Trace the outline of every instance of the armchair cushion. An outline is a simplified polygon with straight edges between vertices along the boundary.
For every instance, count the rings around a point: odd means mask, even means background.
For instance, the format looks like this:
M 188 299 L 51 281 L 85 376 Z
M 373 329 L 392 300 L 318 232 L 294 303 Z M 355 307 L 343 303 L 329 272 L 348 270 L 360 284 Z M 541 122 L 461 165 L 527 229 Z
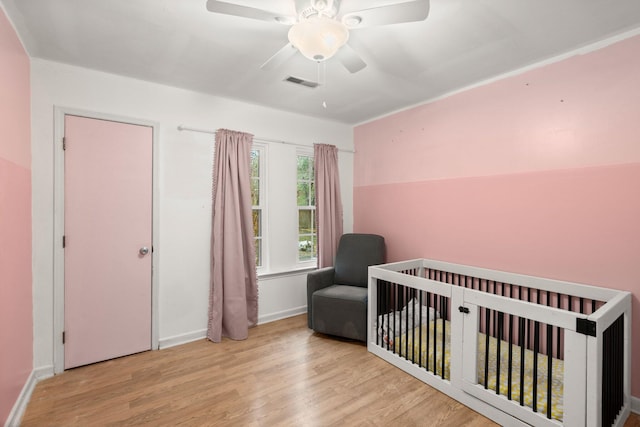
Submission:
M 314 331 L 362 341 L 366 341 L 367 335 L 367 311 L 368 289 L 363 287 L 343 285 L 333 285 L 317 291 L 312 295 L 313 315 L 312 323 Z
M 335 270 L 335 283 L 354 286 L 368 287 L 368 266 L 380 264 L 384 263 L 385 255 L 385 248 L 384 239 L 382 236 L 370 234 L 346 234 L 341 237 L 334 264 Z

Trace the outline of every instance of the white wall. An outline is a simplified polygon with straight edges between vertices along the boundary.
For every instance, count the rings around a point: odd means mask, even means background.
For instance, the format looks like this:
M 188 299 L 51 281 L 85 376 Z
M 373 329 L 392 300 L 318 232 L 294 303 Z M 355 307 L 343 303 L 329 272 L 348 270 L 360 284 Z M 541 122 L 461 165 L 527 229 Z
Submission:
M 33 58 L 32 67 L 33 278 L 34 318 L 34 368 L 46 368 L 53 366 L 53 249 L 54 106 L 83 110 L 156 122 L 160 124 L 159 138 L 160 238 L 154 245 L 159 254 L 159 342 L 166 345 L 201 335 L 207 324 L 211 203 L 211 166 L 213 151 L 213 135 L 177 131 L 179 124 L 206 129 L 226 128 L 248 132 L 260 137 L 310 144 L 316 142 L 331 143 L 348 150 L 353 149 L 352 127 L 344 124 L 316 119 L 241 102 Z M 267 321 L 303 310 L 306 303 L 304 274 L 298 274 L 260 280 L 260 321 Z M 340 152 L 340 169 L 346 233 L 351 231 L 353 222 L 352 199 L 353 172 L 353 154 Z M 274 186 L 295 177 L 295 170 L 291 171 L 277 163 L 284 150 L 296 150 L 293 146 L 269 145 L 269 192 L 282 195 Z M 273 228 L 290 225 L 290 218 L 272 218 Z M 270 250 L 279 252 L 283 242 L 272 236 Z M 286 268 L 286 262 L 274 266 Z

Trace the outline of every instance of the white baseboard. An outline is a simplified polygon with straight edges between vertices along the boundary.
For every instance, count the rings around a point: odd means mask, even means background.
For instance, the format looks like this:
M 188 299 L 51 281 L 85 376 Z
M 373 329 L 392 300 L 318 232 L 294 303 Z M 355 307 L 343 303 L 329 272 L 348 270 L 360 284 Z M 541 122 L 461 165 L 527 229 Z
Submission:
M 203 329 L 201 330 L 195 331 L 187 333 L 165 338 L 161 338 L 159 341 L 159 350 L 195 341 L 206 338 L 207 329 Z
M 54 376 L 54 366 L 52 365 L 48 365 L 46 366 L 40 367 L 34 369 L 33 374 L 35 375 L 37 382 Z
M 35 387 L 40 380 L 53 376 L 53 366 L 47 366 L 32 370 L 30 374 L 8 417 L 5 422 L 5 427 L 18 427 L 25 412 L 30 399 Z
M 203 329 L 187 333 L 159 339 L 159 350 L 180 345 L 206 338 L 207 329 Z M 258 324 L 264 324 L 294 316 L 308 312 L 306 306 L 299 307 L 270 314 L 259 317 Z
M 279 312 L 269 314 L 259 317 L 258 321 L 258 325 L 268 323 L 279 320 L 305 313 L 307 312 L 307 305 L 286 310 Z
M 640 415 L 640 398 L 632 396 L 631 395 L 630 402 L 630 406 L 631 412 L 635 413 Z

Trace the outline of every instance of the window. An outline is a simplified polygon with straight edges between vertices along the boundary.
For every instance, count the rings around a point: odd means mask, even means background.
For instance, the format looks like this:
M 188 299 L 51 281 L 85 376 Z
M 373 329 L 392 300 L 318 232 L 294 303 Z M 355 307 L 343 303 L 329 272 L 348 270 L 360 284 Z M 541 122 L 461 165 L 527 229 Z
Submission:
M 315 197 L 315 191 L 314 160 L 312 154 L 303 154 L 299 153 L 297 156 L 297 196 L 298 218 L 298 261 L 314 261 L 317 257 L 317 241 L 316 220 Z
M 251 193 L 255 250 L 256 262 L 256 267 L 262 267 L 264 262 L 264 227 L 263 227 L 265 207 L 264 174 L 264 148 L 255 144 L 254 145 L 251 152 L 250 168 L 251 166 Z

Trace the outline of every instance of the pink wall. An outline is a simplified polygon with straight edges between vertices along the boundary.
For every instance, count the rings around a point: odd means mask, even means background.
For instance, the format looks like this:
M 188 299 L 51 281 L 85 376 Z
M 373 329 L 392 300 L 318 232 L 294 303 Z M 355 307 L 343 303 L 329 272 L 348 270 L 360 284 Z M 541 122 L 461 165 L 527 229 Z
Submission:
M 640 192 L 640 55 L 640 35 L 588 54 L 574 57 L 358 126 L 355 130 L 354 203 L 354 231 L 380 233 L 387 239 L 389 261 L 424 257 L 633 291 L 633 355 L 640 355 L 640 301 Z M 640 368 L 632 369 L 632 395 L 640 397 Z
M 30 62 L 13 28 L 0 7 L 0 117 L 2 132 L 0 139 L 0 424 L 4 424 L 33 367 L 32 276 L 31 257 L 31 153 L 30 130 Z

